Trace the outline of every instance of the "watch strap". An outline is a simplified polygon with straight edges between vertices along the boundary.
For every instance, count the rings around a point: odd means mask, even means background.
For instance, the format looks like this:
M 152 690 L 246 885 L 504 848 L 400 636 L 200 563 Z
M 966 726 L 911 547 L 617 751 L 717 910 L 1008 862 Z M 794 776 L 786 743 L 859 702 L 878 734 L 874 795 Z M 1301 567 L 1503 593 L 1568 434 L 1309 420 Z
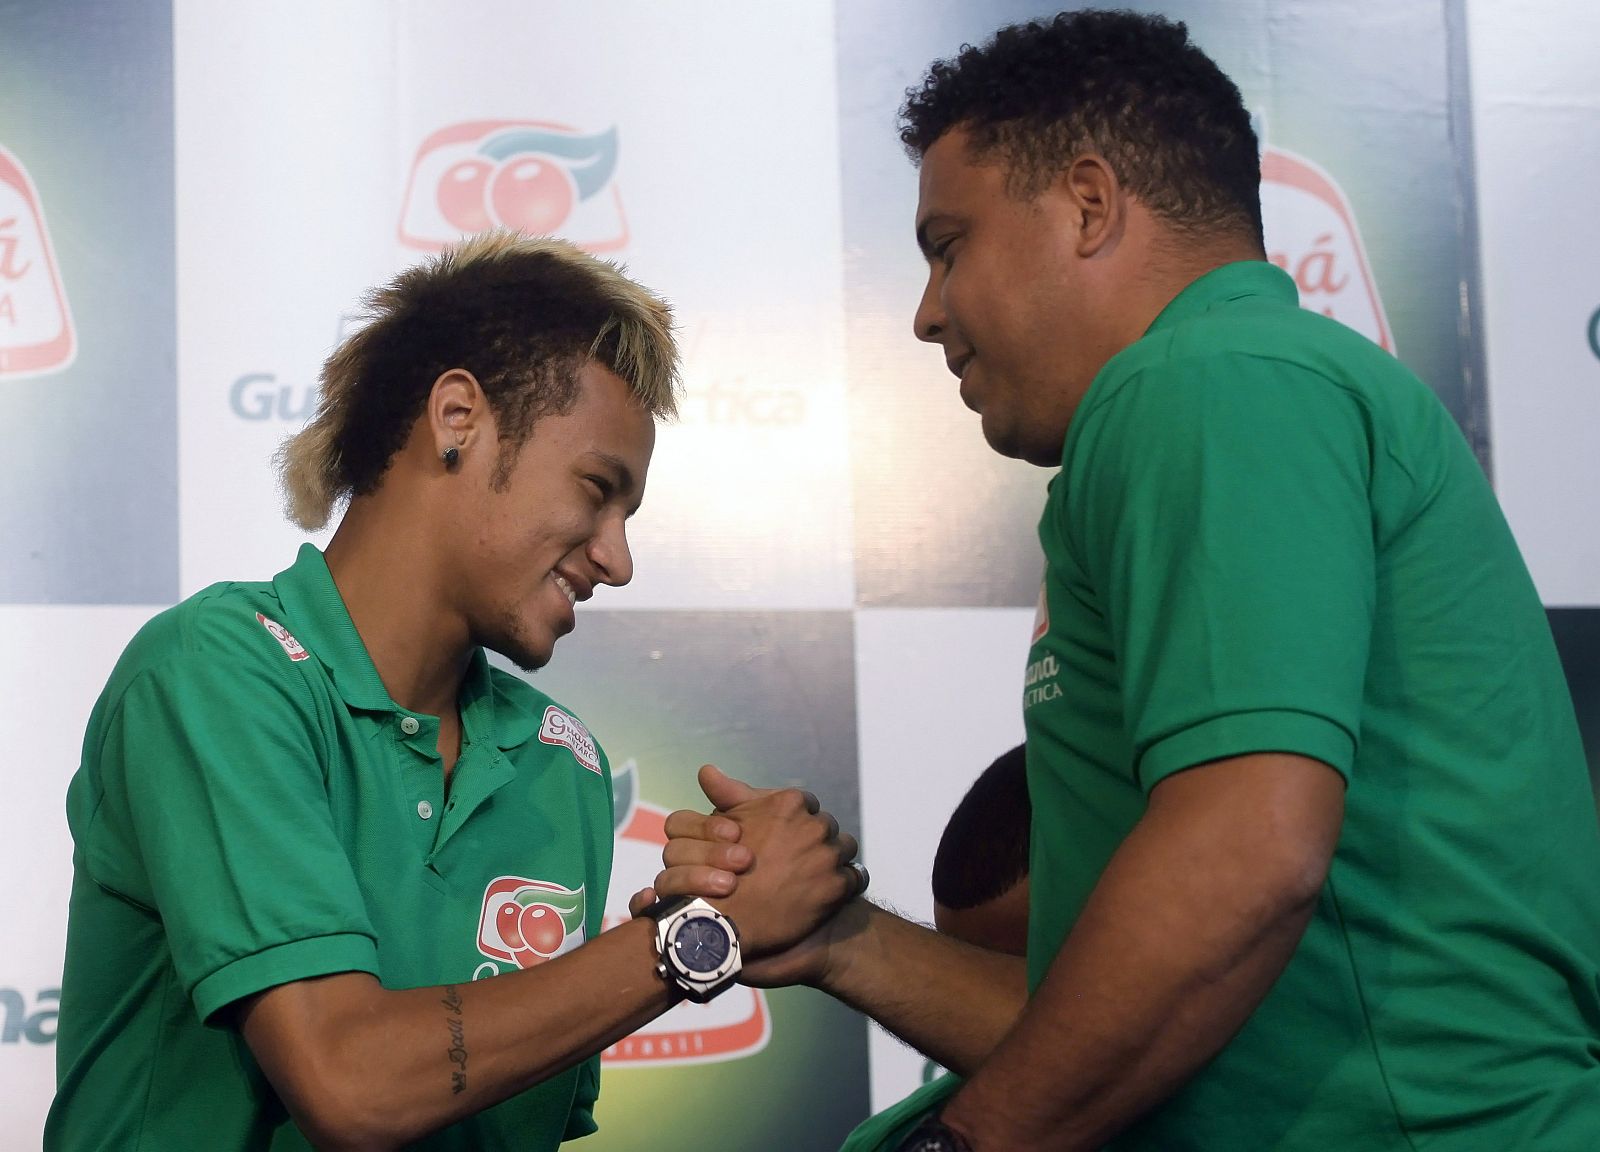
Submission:
M 942 1122 L 935 1113 L 922 1121 L 898 1146 L 895 1152 L 974 1152 L 972 1146 L 958 1133 Z

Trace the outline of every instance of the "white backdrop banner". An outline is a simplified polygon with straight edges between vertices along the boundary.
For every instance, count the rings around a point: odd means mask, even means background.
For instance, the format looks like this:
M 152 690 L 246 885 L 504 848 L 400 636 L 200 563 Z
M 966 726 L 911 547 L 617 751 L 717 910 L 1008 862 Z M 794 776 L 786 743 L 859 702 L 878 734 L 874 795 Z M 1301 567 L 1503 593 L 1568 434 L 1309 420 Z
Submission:
M 1495 487 L 1546 604 L 1600 608 L 1600 445 L 1600 209 L 1600 101 L 1595 66 L 1600 57 L 1600 9 L 1590 4 L 1470 4 L 1470 63 L 1486 326 L 1485 334 Z
M 126 639 L 155 611 L 218 579 L 265 579 L 289 564 L 303 535 L 282 519 L 271 454 L 314 410 L 320 363 L 358 320 L 362 292 L 464 233 L 497 223 L 566 235 L 671 297 L 680 320 L 687 393 L 682 419 L 661 431 L 645 505 L 631 529 L 637 578 L 588 604 L 540 684 L 584 715 L 618 767 L 618 871 L 607 914 L 620 917 L 630 885 L 648 881 L 664 811 L 697 801 L 693 769 L 711 759 L 764 783 L 812 786 L 862 837 L 877 896 L 927 921 L 932 854 L 949 813 L 979 770 L 1021 738 L 1022 673 L 1042 561 L 1034 532 L 1049 473 L 990 453 L 938 355 L 909 331 L 925 268 L 911 236 L 917 177 L 894 136 L 895 108 L 929 63 L 1011 21 L 1055 11 L 1045 0 L 983 0 L 928 6 L 869 0 L 793 4 L 363 0 L 237 5 L 195 0 L 0 0 L 0 383 L 14 430 L 0 459 L 0 736 L 13 753 L 9 831 L 0 846 L 0 1151 L 34 1147 L 50 1097 L 70 858 L 62 805 L 89 710 Z M 1261 128 L 1268 255 L 1294 276 L 1303 300 L 1393 350 L 1439 393 L 1487 462 L 1547 603 L 1576 606 L 1557 620 L 1572 684 L 1593 697 L 1600 673 L 1600 461 L 1591 430 L 1600 425 L 1600 126 L 1600 14 L 1589 4 L 1329 0 L 1132 0 L 1182 19 L 1237 81 Z M 594 1148 L 627 1148 L 732 1099 L 734 1146 L 827 1152 L 865 1115 L 919 1084 L 927 1062 L 841 1006 L 803 988 L 729 998 L 713 1013 L 676 1013 L 611 1050 Z M 1472 341 L 1486 326 L 1492 445 Z M 1467 308 L 1481 243 L 1485 317 Z M 1579 700 L 1589 733 L 1600 733 L 1600 702 Z M 1476 170 L 1451 125 L 1472 126 Z M 1450 33 L 1466 11 L 1470 59 Z M 1462 233 L 1478 204 L 1482 236 Z

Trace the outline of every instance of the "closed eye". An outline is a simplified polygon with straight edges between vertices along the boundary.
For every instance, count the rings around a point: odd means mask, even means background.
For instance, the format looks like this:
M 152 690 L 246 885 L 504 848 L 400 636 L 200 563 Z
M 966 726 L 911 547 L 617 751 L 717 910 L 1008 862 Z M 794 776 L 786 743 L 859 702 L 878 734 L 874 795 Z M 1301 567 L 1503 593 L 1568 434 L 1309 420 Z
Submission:
M 616 491 L 616 487 L 612 481 L 602 476 L 588 475 L 583 478 L 594 487 L 601 503 L 608 501 Z

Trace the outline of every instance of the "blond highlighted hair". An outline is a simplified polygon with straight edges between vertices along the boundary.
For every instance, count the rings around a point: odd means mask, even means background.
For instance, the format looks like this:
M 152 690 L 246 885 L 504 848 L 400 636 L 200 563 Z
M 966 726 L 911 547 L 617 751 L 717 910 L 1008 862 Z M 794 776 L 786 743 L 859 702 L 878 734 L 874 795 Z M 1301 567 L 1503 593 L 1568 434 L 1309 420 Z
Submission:
M 502 476 L 540 417 L 569 410 L 577 397 L 579 371 L 591 360 L 602 364 L 630 384 L 634 399 L 657 419 L 675 416 L 678 396 L 678 357 L 670 305 L 612 265 L 565 241 L 497 229 L 470 237 L 403 273 L 365 298 L 364 325 L 340 344 L 323 366 L 318 410 L 305 428 L 282 445 L 276 458 L 289 519 L 308 532 L 323 527 L 343 502 L 374 490 L 423 411 L 434 381 L 453 368 L 471 371 L 485 392 L 499 428 Z

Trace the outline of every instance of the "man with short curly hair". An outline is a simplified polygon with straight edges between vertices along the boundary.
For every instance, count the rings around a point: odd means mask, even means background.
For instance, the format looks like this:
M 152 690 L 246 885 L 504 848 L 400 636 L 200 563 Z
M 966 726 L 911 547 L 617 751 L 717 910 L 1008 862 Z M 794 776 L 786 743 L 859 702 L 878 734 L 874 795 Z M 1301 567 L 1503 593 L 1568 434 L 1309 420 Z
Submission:
M 1083 11 L 1013 27 L 935 67 L 906 103 L 904 139 L 921 168 L 916 234 L 930 271 L 914 320 L 917 337 L 938 345 L 996 452 L 1057 468 L 1039 528 L 1047 565 L 1022 692 L 1033 825 L 1026 969 L 855 901 L 800 947 L 747 969 L 748 979 L 815 982 L 969 1080 L 906 1148 L 1375 1151 L 1600 1148 L 1600 834 L 1570 699 L 1538 596 L 1476 458 L 1434 393 L 1361 335 L 1299 307 L 1293 281 L 1263 258 L 1256 141 L 1237 90 L 1175 22 L 1124 12 Z M 741 871 L 719 854 L 760 821 L 675 814 L 661 888 L 684 883 L 693 864 Z M 740 798 L 738 782 L 712 777 L 706 794 L 719 809 Z
M 600 933 L 612 866 L 613 800 L 606 755 L 580 720 L 523 680 L 487 663 L 486 649 L 530 670 L 546 664 L 596 586 L 627 584 L 634 570 L 625 525 L 642 501 L 658 418 L 674 411 L 677 360 L 668 305 L 618 271 L 564 242 L 498 231 L 464 240 L 371 296 L 369 321 L 327 361 L 318 413 L 280 458 L 292 517 L 310 530 L 347 505 L 325 553 L 310 544 L 272 582 L 216 584 L 151 620 L 128 647 L 95 708 L 68 800 L 75 869 L 58 1037 L 58 1092 L 44 1136 L 50 1152 L 336 1148 L 547 1149 L 593 1130 L 601 1051 L 684 997 L 708 998 L 730 983 L 739 959 L 787 944 L 860 884 L 852 840 L 803 793 L 776 790 L 755 805 L 778 817 L 760 851 L 780 861 L 768 880 L 721 902 L 675 903 Z M 692 930 L 699 967 L 677 969 L 679 930 Z

